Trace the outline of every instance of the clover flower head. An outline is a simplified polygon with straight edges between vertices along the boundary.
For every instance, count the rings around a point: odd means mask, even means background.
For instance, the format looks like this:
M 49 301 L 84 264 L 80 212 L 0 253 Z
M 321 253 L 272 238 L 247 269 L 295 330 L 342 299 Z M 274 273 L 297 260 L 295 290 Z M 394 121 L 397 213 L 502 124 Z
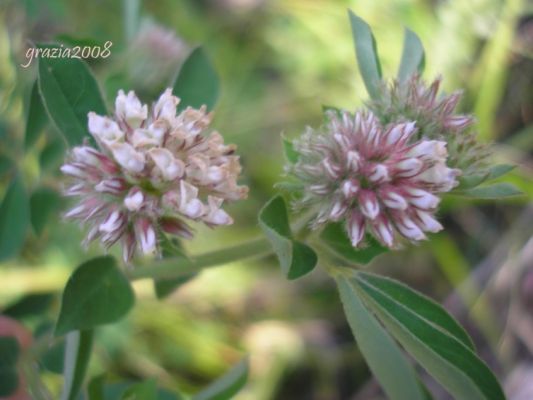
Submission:
M 370 233 L 384 245 L 391 248 L 397 247 L 403 237 L 415 243 L 426 238 L 426 232 L 437 232 L 443 228 L 434 215 L 440 200 L 438 194 L 450 190 L 457 185 L 456 177 L 461 172 L 446 165 L 448 155 L 445 141 L 416 139 L 417 128 L 414 122 L 395 123 L 384 127 L 373 113 L 359 111 L 353 115 L 347 112 L 328 112 L 328 124 L 318 131 L 310 128 L 298 139 L 294 141 L 294 147 L 299 155 L 298 161 L 285 170 L 303 184 L 303 195 L 294 202 L 296 207 L 315 206 L 318 211 L 310 226 L 315 229 L 329 222 L 345 221 L 346 231 L 354 247 L 361 246 L 366 232 Z
M 230 224 L 234 221 L 222 208 L 223 201 L 235 201 L 246 197 L 248 189 L 236 183 L 241 170 L 238 156 L 234 155 L 235 145 L 224 145 L 222 136 L 217 132 L 207 133 L 212 115 L 207 113 L 205 106 L 195 109 L 189 107 L 177 114 L 178 98 L 172 95 L 171 89 L 167 89 L 150 109 L 140 101 L 132 90 L 127 94 L 120 90 L 116 99 L 114 117 L 101 116 L 92 112 L 88 113 L 88 128 L 97 145 L 96 149 L 88 144 L 73 148 L 60 170 L 71 179 L 64 193 L 79 199 L 78 204 L 65 214 L 66 218 L 78 220 L 87 225 L 89 231 L 85 240 L 85 244 L 97 239 L 107 248 L 121 240 L 125 262 L 129 262 L 138 249 L 144 254 L 159 253 L 158 237 L 163 232 L 185 238 L 192 238 L 192 232 L 186 221 L 199 221 L 211 227 Z
M 406 121 L 415 121 L 418 129 L 417 134 L 418 138 L 441 140 L 447 143 L 448 155 L 448 164 L 455 168 L 461 169 L 463 175 L 480 173 L 485 167 L 486 160 L 489 155 L 488 147 L 477 141 L 477 134 L 473 128 L 475 120 L 473 116 L 457 113 L 456 108 L 462 96 L 462 91 L 457 91 L 448 95 L 438 94 L 442 79 L 438 77 L 430 85 L 423 81 L 419 75 L 415 74 L 405 82 L 393 81 L 390 85 L 382 87 L 381 96 L 367 105 L 373 111 L 383 124 Z

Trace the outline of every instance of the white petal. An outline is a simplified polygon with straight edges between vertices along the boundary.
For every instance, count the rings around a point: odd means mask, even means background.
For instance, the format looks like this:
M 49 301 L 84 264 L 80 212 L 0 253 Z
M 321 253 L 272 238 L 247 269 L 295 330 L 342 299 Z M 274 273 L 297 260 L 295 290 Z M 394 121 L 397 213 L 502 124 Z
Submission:
M 405 189 L 411 196 L 409 200 L 410 203 L 422 209 L 431 209 L 436 208 L 440 201 L 438 197 L 428 192 L 421 189 L 411 188 Z
M 135 191 L 124 198 L 124 204 L 128 210 L 133 211 L 138 211 L 141 207 L 144 201 L 144 197 L 143 193 L 139 190 L 140 191 Z
M 408 206 L 408 204 L 406 200 L 400 195 L 394 192 L 390 191 L 388 191 L 385 195 L 381 196 L 383 197 L 383 202 L 387 207 L 400 210 L 405 210 Z
M 125 169 L 130 172 L 137 173 L 141 172 L 144 168 L 145 164 L 145 158 L 144 154 L 136 151 L 130 144 L 126 143 L 113 143 L 110 148 L 116 161 Z
M 410 177 L 414 176 L 420 172 L 424 164 L 420 159 L 414 158 L 407 158 L 397 163 L 395 166 L 398 171 L 395 176 L 402 177 Z
M 442 225 L 435 219 L 433 217 L 430 213 L 419 210 L 416 210 L 416 214 L 419 218 L 421 222 L 421 227 L 424 231 L 436 233 L 443 229 Z

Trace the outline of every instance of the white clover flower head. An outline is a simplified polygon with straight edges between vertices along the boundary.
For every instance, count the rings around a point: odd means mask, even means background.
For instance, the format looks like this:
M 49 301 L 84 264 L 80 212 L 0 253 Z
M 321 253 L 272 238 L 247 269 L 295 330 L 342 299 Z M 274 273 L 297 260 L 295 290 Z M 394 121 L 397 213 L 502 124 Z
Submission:
M 414 140 L 417 129 L 413 121 L 382 126 L 374 114 L 370 112 L 343 113 L 328 112 L 329 121 L 319 132 L 310 128 L 293 144 L 299 155 L 298 162 L 286 168 L 287 172 L 303 183 L 303 195 L 295 201 L 295 207 L 317 206 L 318 212 L 312 223 L 312 228 L 317 228 L 329 222 L 344 221 L 347 233 L 354 247 L 361 246 L 366 232 L 371 234 L 384 245 L 390 248 L 396 248 L 403 238 L 415 242 L 426 239 L 426 232 L 437 232 L 443 228 L 434 216 L 440 201 L 439 193 L 447 192 L 457 185 L 456 178 L 461 171 L 447 167 L 447 151 L 445 142 L 436 140 Z
M 71 179 L 64 191 L 65 195 L 78 198 L 78 204 L 65 214 L 66 218 L 77 220 L 88 226 L 88 232 L 84 245 L 98 239 L 107 248 L 121 240 L 124 261 L 129 262 L 137 250 L 145 254 L 159 253 L 158 236 L 163 232 L 185 238 L 192 238 L 192 232 L 186 221 L 199 221 L 211 227 L 230 224 L 234 221 L 222 208 L 224 201 L 235 201 L 246 197 L 248 188 L 237 184 L 237 179 L 241 171 L 239 157 L 234 154 L 236 146 L 224 145 L 222 137 L 218 132 L 208 132 L 211 116 L 204 107 L 198 109 L 188 108 L 177 114 L 176 109 L 180 99 L 172 95 L 171 89 L 167 89 L 150 110 L 131 91 L 126 95 L 122 90 L 118 93 L 114 118 L 98 115 L 92 112 L 88 114 L 88 127 L 97 144 L 97 149 L 86 143 L 71 150 L 61 171 Z

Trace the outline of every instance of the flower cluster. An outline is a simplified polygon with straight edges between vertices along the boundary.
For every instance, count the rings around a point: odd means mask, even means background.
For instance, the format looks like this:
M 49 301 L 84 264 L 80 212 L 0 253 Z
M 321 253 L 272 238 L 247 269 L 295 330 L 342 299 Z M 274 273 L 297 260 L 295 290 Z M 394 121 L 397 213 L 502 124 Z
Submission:
M 67 163 L 60 168 L 62 172 L 72 178 L 64 194 L 79 198 L 79 204 L 66 213 L 65 217 L 81 221 L 90 228 L 85 243 L 98 239 L 107 248 L 120 240 L 123 248 L 123 258 L 127 263 L 133 256 L 137 248 L 145 254 L 158 253 L 158 238 L 160 231 L 187 238 L 193 235 L 185 220 L 200 221 L 209 226 L 232 224 L 232 219 L 221 207 L 224 201 L 233 201 L 245 198 L 248 190 L 246 186 L 237 186 L 237 179 L 241 171 L 238 155 L 234 155 L 235 145 L 224 145 L 222 136 L 217 132 L 205 134 L 211 119 L 205 108 L 195 109 L 189 107 L 177 114 L 178 98 L 172 95 L 171 89 L 167 89 L 151 109 L 141 103 L 134 93 L 119 91 L 115 104 L 115 118 L 88 113 L 88 130 L 95 139 L 98 149 L 85 144 L 72 150 L 69 154 Z
M 316 131 L 310 128 L 298 139 L 294 141 L 294 147 L 299 155 L 298 162 L 287 167 L 287 172 L 303 183 L 303 195 L 294 202 L 297 207 L 315 206 L 318 210 L 311 227 L 317 228 L 329 222 L 345 221 L 346 231 L 354 247 L 361 245 L 366 231 L 370 232 L 384 245 L 391 248 L 397 247 L 402 237 L 414 241 L 425 240 L 425 232 L 436 232 L 443 228 L 434 216 L 440 200 L 437 193 L 447 192 L 457 185 L 456 177 L 460 174 L 459 170 L 446 166 L 448 154 L 445 142 L 438 140 L 417 139 L 417 125 L 413 122 L 392 123 L 384 127 L 372 112 L 340 113 L 330 111 L 328 115 L 329 121 L 321 130 Z
M 474 118 L 469 115 L 459 114 L 455 111 L 462 96 L 460 90 L 448 95 L 439 95 L 440 77 L 428 85 L 416 74 L 405 82 L 394 81 L 388 86 L 384 85 L 378 99 L 371 102 L 369 107 L 384 125 L 404 121 L 415 121 L 418 129 L 417 138 L 426 138 L 446 141 L 449 155 L 448 164 L 453 167 L 461 169 L 463 176 L 482 172 L 486 159 L 489 154 L 487 147 L 479 143 L 476 138 L 477 134 L 472 128 L 474 123 Z

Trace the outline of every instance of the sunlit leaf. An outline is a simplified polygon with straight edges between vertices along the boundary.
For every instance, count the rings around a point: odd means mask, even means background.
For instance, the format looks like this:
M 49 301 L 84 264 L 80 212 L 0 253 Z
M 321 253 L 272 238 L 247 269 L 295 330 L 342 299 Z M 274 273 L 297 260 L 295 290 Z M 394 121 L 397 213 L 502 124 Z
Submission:
M 454 398 L 474 400 L 504 400 L 505 397 L 497 379 L 483 361 L 477 357 L 475 353 L 460 340 L 450 333 L 435 321 L 440 318 L 438 312 L 431 318 L 430 313 L 422 315 L 417 313 L 421 308 L 420 304 L 416 307 L 409 301 L 404 302 L 402 297 L 394 298 L 367 279 L 367 275 L 358 274 L 356 279 L 352 281 L 356 289 L 363 297 L 366 304 L 374 312 L 394 338 L 400 342 L 405 350 L 433 376 Z M 426 305 L 422 308 L 431 307 Z
M 93 330 L 76 331 L 68 332 L 66 336 L 65 359 L 64 364 L 64 382 L 61 400 L 75 400 L 80 392 L 88 366 L 91 354 L 93 341 Z
M 259 213 L 259 225 L 269 240 L 279 260 L 282 270 L 288 279 L 296 279 L 308 273 L 316 266 L 317 260 L 316 254 L 310 247 L 305 244 L 292 239 L 287 210 L 284 199 L 280 196 L 276 196 L 267 203 Z
M 322 241 L 333 254 L 339 257 L 344 261 L 350 264 L 367 264 L 374 258 L 379 255 L 388 251 L 389 250 L 370 236 L 367 236 L 366 241 L 366 247 L 360 248 L 354 248 L 341 223 L 330 223 L 321 231 L 320 238 Z
M 25 135 L 25 142 L 24 144 L 26 149 L 30 148 L 38 139 L 48 121 L 48 117 L 45 110 L 39 93 L 37 80 L 32 87 L 26 124 Z
M 229 371 L 210 385 L 204 390 L 193 397 L 193 400 L 230 400 L 243 388 L 247 381 L 249 370 L 249 366 L 248 359 L 244 359 L 235 366 Z
M 73 330 L 82 330 L 117 321 L 126 315 L 134 304 L 134 295 L 133 290 L 129 282 L 122 272 L 117 267 L 115 259 L 109 256 L 93 258 L 80 265 L 74 272 L 70 278 L 63 293 L 60 313 L 56 328 L 55 334 L 60 335 Z
M 380 95 L 380 87 L 382 74 L 379 59 L 377 53 L 377 49 L 375 39 L 369 26 L 364 20 L 357 16 L 349 9 L 349 15 L 352 29 L 352 33 L 355 46 L 356 56 L 360 72 L 367 90 L 371 98 L 378 99 Z
M 0 206 L 0 261 L 16 256 L 18 254 L 24 243 L 30 220 L 29 201 L 21 178 L 17 175 L 9 186 Z
M 417 34 L 406 27 L 405 32 L 402 56 L 400 66 L 398 72 L 398 79 L 401 83 L 407 81 L 410 77 L 416 73 L 420 73 L 423 71 L 425 59 L 424 48 Z
M 18 341 L 13 337 L 0 337 L 0 397 L 7 397 L 16 391 L 19 382 L 17 370 L 17 363 L 20 351 Z
M 398 346 L 367 309 L 349 279 L 340 274 L 336 279 L 345 313 L 359 348 L 371 370 L 387 395 L 392 400 L 423 400 L 424 396 L 413 368 L 402 353 Z
M 206 105 L 208 110 L 213 109 L 219 96 L 219 81 L 218 76 L 206 54 L 202 48 L 198 47 L 189 56 L 182 66 L 175 81 L 173 93 L 181 99 L 178 110 L 182 110 L 189 106 L 199 109 L 202 105 Z
M 38 80 L 39 90 L 45 107 L 50 117 L 69 144 L 73 146 L 81 144 L 85 138 L 89 138 L 87 126 L 87 114 L 91 111 L 101 115 L 107 114 L 106 108 L 96 81 L 86 64 L 82 60 L 74 58 L 48 58 L 42 57 L 39 59 Z M 39 45 L 40 50 L 48 48 L 52 50 L 58 46 L 54 45 Z

